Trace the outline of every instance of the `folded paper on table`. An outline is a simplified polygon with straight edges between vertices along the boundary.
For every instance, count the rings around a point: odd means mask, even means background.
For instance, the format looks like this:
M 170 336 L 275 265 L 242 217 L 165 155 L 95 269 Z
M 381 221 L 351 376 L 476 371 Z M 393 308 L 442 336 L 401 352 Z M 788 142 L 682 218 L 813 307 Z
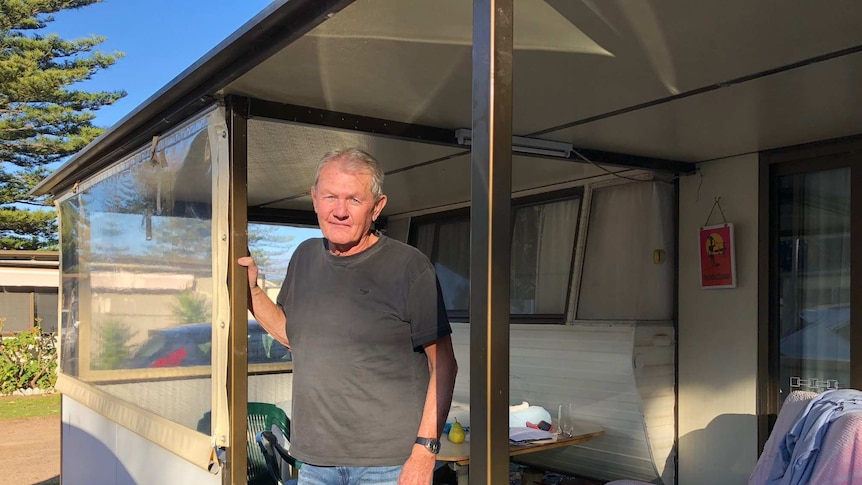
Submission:
M 552 419 L 550 413 L 541 406 L 534 406 L 525 401 L 518 405 L 509 407 L 509 427 L 527 427 L 527 423 L 539 424 L 542 420 L 551 423 Z
M 514 443 L 538 441 L 550 439 L 553 439 L 555 435 L 553 433 L 543 430 L 526 427 L 509 427 L 509 440 Z
M 527 423 L 539 424 L 542 420 L 551 423 L 552 419 L 550 414 L 547 410 L 540 406 L 531 405 L 525 401 L 520 404 L 509 407 L 509 427 L 527 427 Z M 469 428 L 470 424 L 470 407 L 469 403 L 453 401 L 446 422 L 444 432 L 447 432 L 451 425 L 457 419 L 460 424 L 465 428 Z

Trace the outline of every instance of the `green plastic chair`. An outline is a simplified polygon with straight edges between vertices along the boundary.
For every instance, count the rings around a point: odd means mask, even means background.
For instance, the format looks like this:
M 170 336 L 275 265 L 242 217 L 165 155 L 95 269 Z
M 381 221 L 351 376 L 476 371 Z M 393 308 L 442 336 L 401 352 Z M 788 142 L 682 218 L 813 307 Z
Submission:
M 268 435 L 272 439 L 271 431 L 274 425 L 289 442 L 290 438 L 290 422 L 285 412 L 276 405 L 268 403 L 250 402 L 247 409 L 248 416 L 247 421 L 248 432 L 247 437 L 247 452 L 248 458 L 247 479 L 249 485 L 276 485 L 290 482 L 282 480 L 282 475 L 278 457 L 271 455 L 266 452 L 265 440 L 264 436 Z M 301 463 L 288 455 L 282 447 L 281 452 L 274 450 L 282 460 L 295 469 L 300 467 Z M 275 448 L 280 448 L 277 444 Z

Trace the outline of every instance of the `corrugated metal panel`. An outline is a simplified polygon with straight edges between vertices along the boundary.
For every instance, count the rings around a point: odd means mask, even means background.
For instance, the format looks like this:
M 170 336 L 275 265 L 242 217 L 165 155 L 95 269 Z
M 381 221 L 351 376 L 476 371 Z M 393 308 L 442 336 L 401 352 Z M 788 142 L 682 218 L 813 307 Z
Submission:
M 635 367 L 634 371 L 639 394 L 641 396 L 649 448 L 658 473 L 666 484 L 675 484 L 675 468 L 674 463 L 676 458 L 674 450 L 675 428 L 674 349 L 673 328 L 666 326 L 655 326 L 641 325 L 636 328 L 634 355 Z
M 579 419 L 595 422 L 605 428 L 605 435 L 584 444 L 518 457 L 518 461 L 546 469 L 610 480 L 621 478 L 653 480 L 663 475 L 667 484 L 673 483 L 673 468 L 671 459 L 670 474 L 664 473 L 673 446 L 674 430 L 673 345 L 665 345 L 674 332 L 671 326 L 627 323 L 587 323 L 575 325 L 512 325 L 510 341 L 510 404 L 517 404 L 523 401 L 544 407 L 556 418 L 558 405 L 570 402 L 576 404 Z M 459 364 L 459 374 L 455 391 L 455 400 L 469 403 L 469 324 L 453 324 L 453 340 Z

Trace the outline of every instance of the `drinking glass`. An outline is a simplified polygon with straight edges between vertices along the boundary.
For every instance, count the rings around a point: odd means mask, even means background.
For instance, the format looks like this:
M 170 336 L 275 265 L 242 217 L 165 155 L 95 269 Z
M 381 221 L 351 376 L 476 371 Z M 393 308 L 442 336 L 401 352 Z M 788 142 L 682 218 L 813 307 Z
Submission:
M 574 430 L 574 405 L 571 403 L 564 403 L 559 405 L 558 412 L 558 425 L 560 434 L 567 437 L 573 436 Z

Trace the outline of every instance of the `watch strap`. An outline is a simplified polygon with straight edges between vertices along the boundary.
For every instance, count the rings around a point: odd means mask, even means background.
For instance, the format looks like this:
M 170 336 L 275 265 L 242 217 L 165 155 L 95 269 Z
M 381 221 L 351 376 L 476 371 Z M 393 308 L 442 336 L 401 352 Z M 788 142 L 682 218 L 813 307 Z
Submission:
M 440 449 L 440 442 L 438 439 L 430 438 L 417 437 L 415 441 L 416 444 L 420 444 L 434 454 L 438 454 Z

